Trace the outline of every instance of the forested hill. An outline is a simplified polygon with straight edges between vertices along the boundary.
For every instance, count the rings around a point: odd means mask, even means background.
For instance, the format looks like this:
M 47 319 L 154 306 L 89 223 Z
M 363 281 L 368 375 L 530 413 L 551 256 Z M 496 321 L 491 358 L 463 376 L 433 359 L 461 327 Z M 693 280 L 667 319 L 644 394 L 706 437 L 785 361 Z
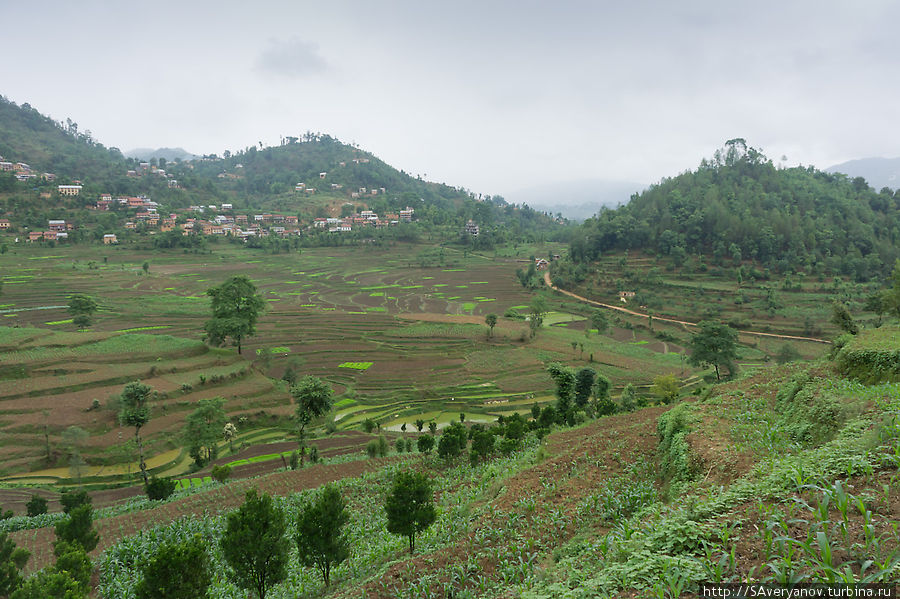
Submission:
M 443 204 L 449 202 L 457 206 L 470 197 L 466 190 L 447 185 L 427 182 L 388 165 L 371 153 L 341 142 L 326 134 L 307 133 L 300 138 L 288 137 L 283 139 L 281 145 L 272 147 L 249 147 L 234 154 L 226 152 L 224 157 L 208 156 L 192 162 L 192 173 L 186 177 L 216 178 L 220 188 L 245 196 L 260 197 L 272 197 L 294 191 L 296 184 L 301 183 L 318 194 L 327 193 L 346 195 L 349 200 L 354 192 L 358 193 L 360 201 L 379 202 L 385 193 L 396 200 L 390 209 L 394 211 L 401 208 L 404 201 L 414 208 L 418 202 Z M 505 203 L 498 197 L 499 205 Z
M 78 124 L 67 119 L 66 123 L 57 122 L 41 113 L 26 103 L 19 106 L 0 95 L 0 155 L 7 161 L 28 163 L 35 171 L 53 173 L 62 179 L 82 179 L 90 175 L 95 178 L 107 178 L 124 171 L 125 159 L 117 149 L 105 147 L 94 139 L 89 130 L 80 131 Z
M 571 258 L 577 262 L 589 261 L 610 250 L 643 249 L 671 256 L 677 262 L 690 254 L 707 254 L 716 259 L 754 260 L 778 272 L 804 271 L 850 275 L 861 281 L 887 273 L 900 253 L 900 194 L 886 189 L 876 193 L 862 178 L 849 179 L 846 175 L 825 173 L 814 168 L 778 168 L 758 150 L 748 147 L 742 139 L 732 140 L 710 160 L 704 160 L 697 170 L 664 180 L 632 198 L 628 204 L 615 210 L 605 210 L 584 223 L 571 242 Z

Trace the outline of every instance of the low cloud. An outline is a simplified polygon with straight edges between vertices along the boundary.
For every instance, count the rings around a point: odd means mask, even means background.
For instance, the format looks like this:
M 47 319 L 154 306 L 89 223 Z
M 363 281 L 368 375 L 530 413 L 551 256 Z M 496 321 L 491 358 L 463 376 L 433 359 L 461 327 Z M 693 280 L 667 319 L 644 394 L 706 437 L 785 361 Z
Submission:
M 270 40 L 269 45 L 258 57 L 256 65 L 259 70 L 269 73 L 291 78 L 300 78 L 325 72 L 328 68 L 326 61 L 320 56 L 317 45 L 294 37 L 288 40 Z

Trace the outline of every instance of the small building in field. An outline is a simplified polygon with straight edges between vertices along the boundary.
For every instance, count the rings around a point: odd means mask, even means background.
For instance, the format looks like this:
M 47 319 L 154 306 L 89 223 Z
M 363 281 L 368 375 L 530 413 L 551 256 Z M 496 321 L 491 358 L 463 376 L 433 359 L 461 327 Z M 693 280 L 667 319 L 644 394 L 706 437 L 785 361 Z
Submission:
M 0 230 L 8 230 L 10 227 L 11 222 L 7 219 L 0 219 Z
M 103 243 L 106 245 L 112 244 L 116 244 L 118 243 L 116 234 L 105 234 L 103 237 Z

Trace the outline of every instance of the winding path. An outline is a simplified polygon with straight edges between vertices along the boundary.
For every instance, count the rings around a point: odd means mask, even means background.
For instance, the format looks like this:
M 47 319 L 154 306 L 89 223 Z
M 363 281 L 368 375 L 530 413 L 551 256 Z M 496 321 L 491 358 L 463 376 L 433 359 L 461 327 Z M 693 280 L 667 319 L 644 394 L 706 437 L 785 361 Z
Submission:
M 544 271 L 544 281 L 548 287 L 560 293 L 586 303 L 602 307 L 635 316 L 650 319 L 650 315 L 638 312 L 621 307 L 591 300 L 566 290 L 558 288 L 552 284 L 549 271 Z M 831 344 L 831 342 L 823 339 L 810 337 L 798 336 L 743 330 L 739 330 L 740 334 L 752 335 L 784 339 L 792 340 L 807 341 L 826 344 Z M 652 316 L 653 320 L 678 324 L 684 326 L 691 326 L 696 327 L 697 323 L 656 316 Z

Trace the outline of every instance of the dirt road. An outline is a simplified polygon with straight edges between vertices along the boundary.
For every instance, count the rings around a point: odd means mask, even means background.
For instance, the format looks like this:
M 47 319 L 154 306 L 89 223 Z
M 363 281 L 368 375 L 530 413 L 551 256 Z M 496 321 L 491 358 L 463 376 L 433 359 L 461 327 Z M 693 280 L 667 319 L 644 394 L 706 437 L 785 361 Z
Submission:
M 621 307 L 591 300 L 557 287 L 552 284 L 549 272 L 544 272 L 544 281 L 548 287 L 558 292 L 583 302 L 635 316 L 649 319 L 650 315 L 638 312 Z M 811 337 L 796 336 L 762 332 L 743 330 L 739 330 L 740 334 L 752 335 L 791 340 L 807 341 L 826 344 L 830 344 L 830 341 Z M 656 316 L 652 316 L 654 321 L 667 322 L 681 325 L 685 327 L 691 326 L 696 327 L 697 323 Z

